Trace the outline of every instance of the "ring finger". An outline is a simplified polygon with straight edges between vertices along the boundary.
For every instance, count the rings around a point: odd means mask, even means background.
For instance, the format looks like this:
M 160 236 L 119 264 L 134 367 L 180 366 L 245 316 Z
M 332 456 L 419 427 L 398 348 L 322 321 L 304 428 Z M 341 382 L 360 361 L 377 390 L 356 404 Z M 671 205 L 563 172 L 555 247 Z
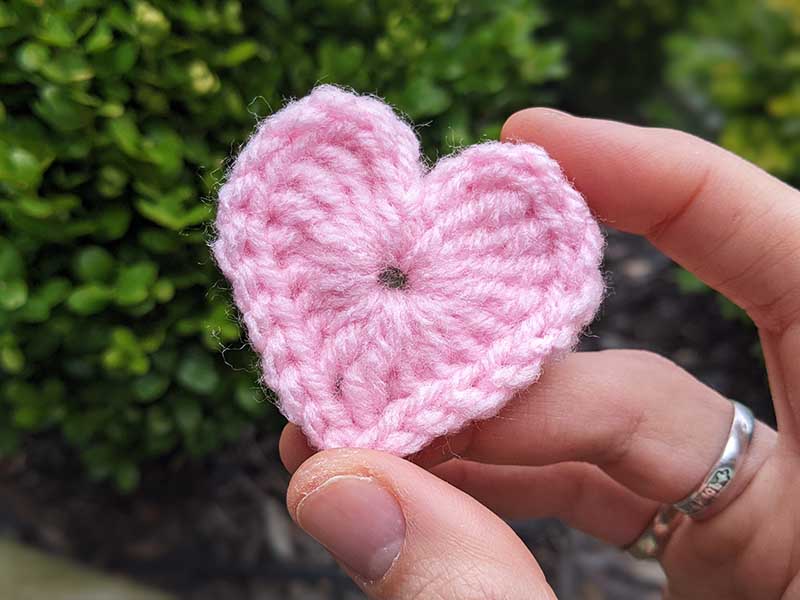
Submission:
M 592 463 L 637 495 L 664 503 L 674 503 L 684 498 L 696 488 L 718 457 L 728 436 L 732 415 L 730 402 L 669 361 L 648 352 L 632 351 L 605 351 L 574 354 L 548 367 L 539 382 L 521 394 L 495 418 L 476 424 L 442 444 L 431 446 L 417 457 L 420 462 L 430 466 L 454 457 L 491 464 L 539 466 L 571 461 Z M 758 422 L 751 446 L 734 484 L 737 488 L 746 484 L 774 446 L 777 433 Z
M 454 459 L 432 468 L 434 474 L 470 495 L 503 518 L 525 518 L 556 517 L 575 528 L 617 546 L 625 546 L 638 536 L 650 521 L 659 506 L 658 502 L 640 497 L 612 479 L 596 466 L 585 463 L 563 463 L 540 467 L 493 465 Z

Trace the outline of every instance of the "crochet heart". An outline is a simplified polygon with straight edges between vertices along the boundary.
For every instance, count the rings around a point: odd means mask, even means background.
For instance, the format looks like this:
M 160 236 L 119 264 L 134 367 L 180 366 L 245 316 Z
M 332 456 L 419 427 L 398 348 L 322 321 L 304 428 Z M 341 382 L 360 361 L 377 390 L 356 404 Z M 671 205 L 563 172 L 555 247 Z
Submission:
M 488 143 L 472 146 L 426 170 L 415 133 L 379 99 L 355 95 L 332 86 L 322 86 L 265 120 L 240 154 L 220 192 L 213 253 L 230 281 L 253 347 L 261 354 L 264 382 L 279 395 L 279 406 L 317 448 L 367 447 L 404 455 L 417 451 L 433 439 L 495 414 L 515 393 L 536 380 L 546 359 L 570 349 L 600 303 L 604 287 L 599 268 L 603 238 L 583 199 L 565 179 L 559 167 L 540 147 L 528 144 Z

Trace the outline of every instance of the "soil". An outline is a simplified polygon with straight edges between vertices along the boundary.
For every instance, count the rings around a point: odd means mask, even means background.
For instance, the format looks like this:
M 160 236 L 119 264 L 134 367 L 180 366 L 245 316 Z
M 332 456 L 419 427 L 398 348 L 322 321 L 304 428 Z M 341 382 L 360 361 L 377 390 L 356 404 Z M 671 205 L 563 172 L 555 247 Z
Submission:
M 277 458 L 277 434 L 250 430 L 238 443 L 203 463 L 171 463 L 154 465 L 145 471 L 141 489 L 130 497 L 120 497 L 105 487 L 88 485 L 81 479 L 73 459 L 57 439 L 46 437 L 31 440 L 19 456 L 0 463 L 0 535 L 15 538 L 109 571 L 125 574 L 165 589 L 186 600 L 345 599 L 363 598 L 322 549 L 291 524 L 282 502 L 288 479 Z M 608 348 L 646 348 L 667 356 L 722 393 L 751 405 L 759 417 L 771 423 L 774 418 L 754 327 L 723 318 L 714 294 L 680 294 L 675 282 L 676 266 L 640 238 L 610 232 L 606 260 L 610 292 L 599 318 L 582 344 L 584 351 Z M 512 524 L 533 551 L 562 600 L 657 598 L 663 577 L 654 563 L 638 562 L 555 521 L 546 519 Z

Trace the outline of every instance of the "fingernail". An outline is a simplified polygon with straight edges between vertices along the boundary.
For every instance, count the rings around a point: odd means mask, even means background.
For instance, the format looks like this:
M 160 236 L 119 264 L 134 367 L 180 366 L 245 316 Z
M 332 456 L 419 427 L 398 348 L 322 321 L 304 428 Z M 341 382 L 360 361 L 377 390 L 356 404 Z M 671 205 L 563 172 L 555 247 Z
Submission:
M 403 544 L 405 533 L 405 518 L 395 497 L 370 477 L 336 476 L 323 483 L 300 502 L 297 509 L 297 521 L 302 528 L 324 546 L 344 565 L 367 581 L 374 581 L 381 578 L 389 569 L 399 554 Z

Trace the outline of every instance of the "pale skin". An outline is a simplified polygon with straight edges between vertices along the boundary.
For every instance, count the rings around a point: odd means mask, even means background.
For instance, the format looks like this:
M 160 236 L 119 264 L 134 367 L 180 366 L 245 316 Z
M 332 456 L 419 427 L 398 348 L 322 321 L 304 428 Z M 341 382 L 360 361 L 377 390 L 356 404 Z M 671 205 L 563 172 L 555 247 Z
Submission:
M 385 574 L 373 582 L 352 574 L 367 595 L 374 599 L 555 598 L 534 558 L 500 517 L 556 517 L 618 547 L 631 543 L 646 528 L 660 504 L 678 501 L 696 488 L 720 452 L 728 434 L 732 412 L 731 403 L 668 360 L 644 351 L 613 351 L 578 353 L 546 368 L 541 380 L 510 403 L 498 416 L 430 446 L 411 461 L 367 450 L 335 450 L 313 453 L 296 427 L 288 425 L 281 438 L 281 456 L 292 477 L 286 503 L 294 519 L 301 500 L 323 482 L 340 475 L 370 476 L 397 500 L 406 523 L 406 535 L 399 555 Z M 647 237 L 659 249 L 746 310 L 759 328 L 779 431 L 758 422 L 750 450 L 729 491 L 703 521 L 682 520 L 660 559 L 668 578 L 665 599 L 792 599 L 800 595 L 800 193 L 748 162 L 709 143 L 677 131 L 636 127 L 609 121 L 578 118 L 547 109 L 529 109 L 512 115 L 503 128 L 502 138 L 541 144 L 562 166 L 600 220 L 613 228 Z

